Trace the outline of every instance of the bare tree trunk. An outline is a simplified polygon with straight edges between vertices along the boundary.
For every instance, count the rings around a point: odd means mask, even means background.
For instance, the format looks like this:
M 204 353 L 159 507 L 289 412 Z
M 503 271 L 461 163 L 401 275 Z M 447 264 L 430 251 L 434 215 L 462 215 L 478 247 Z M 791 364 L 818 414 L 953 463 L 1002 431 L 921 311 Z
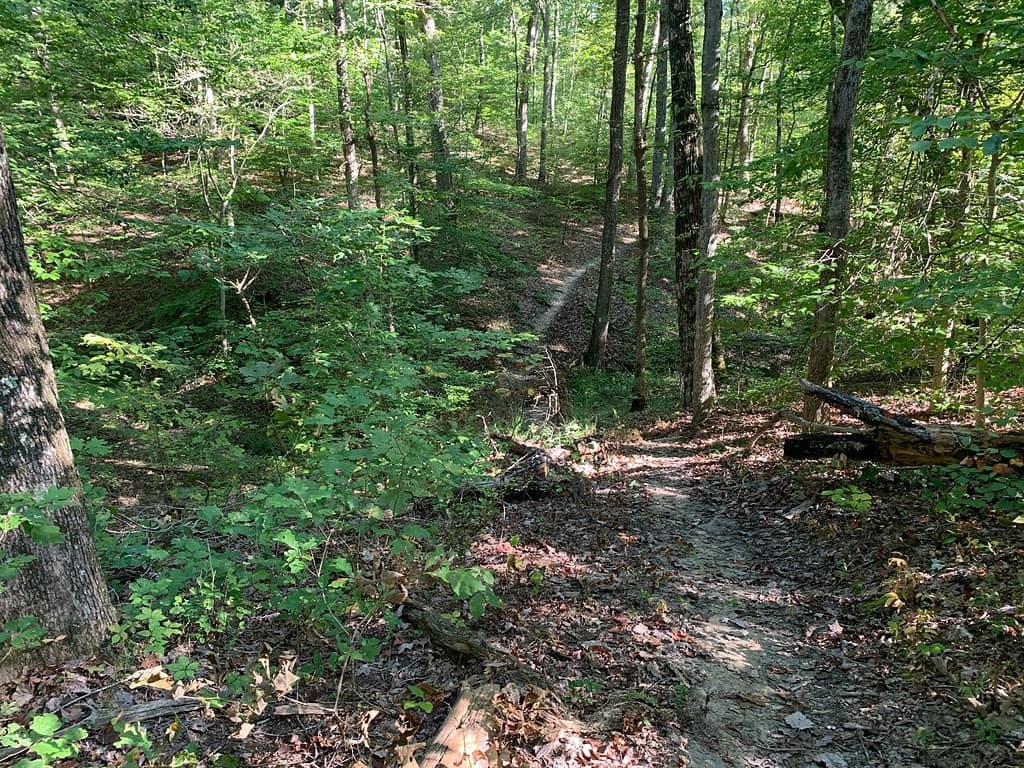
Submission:
M 756 14 L 751 14 L 747 24 L 746 39 L 741 75 L 739 107 L 736 141 L 736 149 L 733 160 L 741 169 L 741 178 L 744 184 L 749 184 L 750 180 L 749 166 L 753 158 L 753 139 L 751 131 L 751 115 L 752 89 L 757 62 L 757 58 L 763 37 L 765 27 Z M 759 26 L 761 31 L 755 37 L 755 31 Z
M 528 112 L 534 65 L 537 50 L 538 18 L 542 13 L 538 0 L 533 0 L 527 24 L 525 47 L 523 54 L 521 74 L 518 85 L 516 120 L 517 151 L 515 173 L 515 183 L 525 183 L 528 170 Z
M 39 312 L 20 225 L 4 139 L 0 133 L 0 359 L 0 495 L 18 494 L 32 513 L 41 515 L 30 527 L 20 525 L 0 535 L 3 545 L 1 565 L 16 571 L 0 583 L 0 629 L 13 634 L 0 657 L 0 683 L 11 679 L 33 664 L 50 663 L 93 652 L 103 643 L 114 613 L 95 554 L 80 485 L 59 403 L 51 359 Z M 64 489 L 64 501 L 41 505 L 30 502 L 34 495 Z M 29 639 L 35 626 L 47 642 L 31 642 L 22 650 L 16 641 Z M 17 501 L 9 497 L 3 499 L 4 512 L 16 511 Z M 51 535 L 44 524 L 55 527 Z
M 842 293 L 848 250 L 845 240 L 850 230 L 854 126 L 854 120 L 862 72 L 860 64 L 866 53 L 870 32 L 873 0 L 849 0 L 845 10 L 845 31 L 843 45 L 829 106 L 824 232 L 832 242 L 820 258 L 819 288 L 821 295 L 814 314 L 807 377 L 812 383 L 828 385 L 831 378 L 840 301 Z M 804 396 L 804 417 L 810 421 L 818 420 L 824 411 L 821 402 L 813 397 Z
M 343 146 L 345 184 L 349 209 L 355 209 L 360 206 L 359 191 L 359 167 L 352 116 L 351 94 L 349 88 L 348 46 L 348 21 L 345 0 L 333 0 L 334 30 L 337 47 L 336 65 L 339 124 Z
M 652 161 L 651 184 L 649 208 L 660 213 L 665 186 L 665 161 L 667 150 L 667 123 L 668 61 L 667 46 L 659 45 L 656 52 L 656 72 L 654 89 L 655 95 L 655 113 L 654 146 Z M 660 10 L 661 22 L 664 37 L 669 34 L 665 18 L 666 11 L 664 7 Z
M 677 302 L 677 320 L 680 349 L 680 395 L 683 409 L 691 409 L 693 402 L 694 329 L 696 318 L 696 262 L 701 216 L 701 133 L 696 101 L 696 76 L 694 59 L 691 0 L 670 0 L 669 48 L 672 88 L 675 223 L 674 256 Z
M 557 44 L 557 29 L 553 38 L 551 29 L 552 15 L 552 8 L 550 0 L 545 3 L 543 11 L 543 26 L 542 37 L 544 52 L 542 82 L 542 103 L 541 107 L 538 182 L 544 185 L 548 180 L 547 157 L 548 151 L 549 129 L 553 123 L 554 61 L 555 52 Z
M 774 219 L 776 223 L 780 220 L 783 197 L 783 191 L 782 187 L 784 167 L 780 156 L 783 144 L 783 110 L 785 103 L 783 90 L 787 74 L 789 49 L 786 48 L 779 66 L 779 70 L 775 83 L 775 140 L 774 147 L 776 159 L 775 164 L 775 186 Z M 787 39 L 791 36 L 795 18 L 791 17 L 789 21 L 786 35 Z
M 711 265 L 715 253 L 718 224 L 720 175 L 719 166 L 719 85 L 722 0 L 704 0 L 704 32 L 702 66 L 701 110 L 703 127 L 703 162 L 702 213 L 699 243 L 698 277 L 694 333 L 693 392 L 693 423 L 698 424 L 705 420 L 714 406 L 717 397 L 713 356 L 714 307 L 716 274 Z
M 635 344 L 634 377 L 630 410 L 634 412 L 642 411 L 646 408 L 648 393 L 646 380 L 647 322 L 647 310 L 646 297 L 648 277 L 649 245 L 649 229 L 646 172 L 646 153 L 647 147 L 644 115 L 647 98 L 646 94 L 648 62 L 653 61 L 653 57 L 646 57 L 644 53 L 644 37 L 647 9 L 645 0 L 637 0 L 636 18 L 633 51 L 634 91 L 633 127 L 633 149 L 636 172 L 636 187 L 638 234 L 635 246 L 637 261 L 637 290 L 635 308 Z
M 435 189 L 442 194 L 450 193 L 453 188 L 453 175 L 451 169 L 450 153 L 445 114 L 443 85 L 441 79 L 440 55 L 436 43 L 436 24 L 433 16 L 431 3 L 427 2 L 419 6 L 420 10 L 420 20 L 426 40 L 425 53 L 431 81 L 427 90 L 427 101 L 431 114 L 431 136 L 432 156 L 435 174 Z
M 383 208 L 383 195 L 381 183 L 381 176 L 378 145 L 372 117 L 372 91 L 373 73 L 368 69 L 363 71 L 364 93 L 364 101 L 363 120 L 367 144 L 370 154 L 375 205 L 377 209 Z
M 609 143 L 608 168 L 605 192 L 602 246 L 597 301 L 590 338 L 584 358 L 585 364 L 593 368 L 603 368 L 606 362 L 612 287 L 614 271 L 619 199 L 621 193 L 624 149 L 623 144 L 623 129 L 628 57 L 629 15 L 629 0 L 616 0 L 615 32 L 613 58 L 611 105 L 609 115 Z
M 408 189 L 405 194 L 406 207 L 410 215 L 417 216 L 417 210 L 418 161 L 416 157 L 417 153 L 412 116 L 412 83 L 409 62 L 409 55 L 407 35 L 404 21 L 399 19 L 396 30 L 401 62 L 401 78 L 403 114 L 405 119 L 405 141 L 404 152 L 406 156 L 406 173 L 408 185 Z

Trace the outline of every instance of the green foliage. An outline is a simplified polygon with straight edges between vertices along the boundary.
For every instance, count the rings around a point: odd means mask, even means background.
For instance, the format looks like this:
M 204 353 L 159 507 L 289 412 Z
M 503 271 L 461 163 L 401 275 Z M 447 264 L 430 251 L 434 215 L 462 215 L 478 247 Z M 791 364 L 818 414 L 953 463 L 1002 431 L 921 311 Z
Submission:
M 925 498 L 933 504 L 936 511 L 952 520 L 981 513 L 993 513 L 1013 523 L 1024 523 L 1024 479 L 1017 474 L 999 474 L 991 468 L 980 469 L 969 466 L 955 465 L 951 466 L 926 468 L 919 471 Z M 1016 458 L 1015 452 L 1009 451 L 1003 459 Z
M 0 727 L 0 746 L 15 750 L 15 755 L 27 752 L 31 753 L 36 757 L 26 757 L 18 759 L 12 764 L 12 768 L 45 768 L 49 766 L 61 764 L 79 753 L 76 744 L 86 738 L 88 734 L 84 728 L 78 727 L 65 728 L 60 720 L 55 714 L 47 713 L 33 716 L 27 727 L 13 720 Z M 6 709 L 1 714 L 5 719 L 10 717 L 14 712 Z
M 856 485 L 851 484 L 834 489 L 822 491 L 821 495 L 829 499 L 843 510 L 858 515 L 866 514 L 871 509 L 873 496 Z

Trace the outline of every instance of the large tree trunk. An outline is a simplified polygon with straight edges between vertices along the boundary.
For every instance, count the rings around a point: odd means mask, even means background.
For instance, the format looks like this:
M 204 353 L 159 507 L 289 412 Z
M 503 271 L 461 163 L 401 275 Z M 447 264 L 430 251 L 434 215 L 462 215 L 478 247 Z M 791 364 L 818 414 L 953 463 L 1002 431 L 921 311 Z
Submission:
M 828 384 L 831 377 L 838 317 L 848 251 L 845 240 L 850 230 L 854 128 L 854 119 L 861 78 L 861 63 L 866 55 L 872 16 L 872 0 L 850 0 L 846 6 L 844 40 L 829 106 L 825 212 L 824 232 L 831 242 L 820 258 L 819 288 L 821 295 L 814 314 L 807 378 L 814 383 Z M 804 417 L 809 420 L 818 420 L 822 414 L 822 403 L 814 397 L 804 397 Z
M 529 100 L 532 83 L 533 72 L 537 49 L 538 17 L 543 13 L 538 0 L 533 0 L 527 25 L 525 48 L 523 54 L 522 67 L 517 98 L 516 123 L 517 151 L 515 173 L 515 181 L 522 184 L 526 181 L 528 167 L 528 122 Z
M 354 209 L 359 207 L 359 166 L 356 148 L 355 134 L 352 118 L 352 107 L 349 83 L 348 46 L 348 21 L 345 0 L 333 0 L 334 32 L 337 45 L 336 61 L 337 91 L 339 123 L 343 146 L 345 184 L 349 208 Z
M 50 642 L 18 651 L 5 642 L 0 658 L 0 682 L 11 678 L 32 663 L 54 662 L 94 651 L 104 640 L 115 615 L 94 552 L 80 486 L 58 400 L 53 369 L 26 256 L 4 140 L 0 132 L 0 494 L 26 494 L 56 488 L 68 489 L 72 494 L 68 503 L 40 510 L 60 534 L 47 538 L 29 536 L 21 526 L 2 535 L 2 565 L 20 565 L 15 576 L 0 589 L 0 628 L 16 634 L 35 617 Z M 13 505 L 9 500 L 2 511 L 11 512 Z
M 702 65 L 701 109 L 703 128 L 703 163 L 702 212 L 699 239 L 699 255 L 694 334 L 693 389 L 693 424 L 699 424 L 706 418 L 714 406 L 717 397 L 713 362 L 714 308 L 716 275 L 711 263 L 714 258 L 718 225 L 720 176 L 719 165 L 719 85 L 722 0 L 704 0 L 704 35 Z
M 597 301 L 590 338 L 584 358 L 585 364 L 594 368 L 603 368 L 606 361 L 617 233 L 618 208 L 621 191 L 624 149 L 623 144 L 623 130 L 628 54 L 629 20 L 629 0 L 617 0 L 616 5 L 611 104 L 609 116 L 609 147 L 607 176 L 605 190 L 604 215 Z
M 701 189 L 702 167 L 700 150 L 701 134 L 696 101 L 696 76 L 694 58 L 691 0 L 669 0 L 670 21 L 668 37 L 672 87 L 675 223 L 674 256 L 677 302 L 677 320 L 680 350 L 680 393 L 683 409 L 691 409 L 693 401 L 694 328 L 696 317 L 696 262 L 701 215 Z

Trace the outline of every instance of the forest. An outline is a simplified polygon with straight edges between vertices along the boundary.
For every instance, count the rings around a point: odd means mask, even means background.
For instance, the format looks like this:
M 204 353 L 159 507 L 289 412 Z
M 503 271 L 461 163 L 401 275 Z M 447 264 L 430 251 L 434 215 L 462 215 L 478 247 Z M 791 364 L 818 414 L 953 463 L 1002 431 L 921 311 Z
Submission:
M 0 766 L 344 766 L 378 768 L 537 766 L 936 768 L 1024 765 L 1024 7 L 1020 0 L 601 0 L 0 0 Z

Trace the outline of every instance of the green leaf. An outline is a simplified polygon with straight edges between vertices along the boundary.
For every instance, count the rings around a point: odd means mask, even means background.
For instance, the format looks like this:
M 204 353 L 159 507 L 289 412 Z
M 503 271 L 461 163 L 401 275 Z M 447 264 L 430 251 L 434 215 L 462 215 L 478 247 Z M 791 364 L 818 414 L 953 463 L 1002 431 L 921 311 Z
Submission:
M 995 133 L 987 138 L 982 144 L 982 151 L 983 155 L 988 156 L 996 155 L 1000 151 L 1003 137 L 1000 133 Z
M 923 152 L 927 150 L 932 146 L 934 142 L 930 140 L 920 140 L 909 143 L 908 150 L 912 152 Z
M 51 736 L 59 730 L 61 726 L 61 721 L 54 713 L 46 713 L 33 718 L 30 728 L 33 733 L 44 737 Z

